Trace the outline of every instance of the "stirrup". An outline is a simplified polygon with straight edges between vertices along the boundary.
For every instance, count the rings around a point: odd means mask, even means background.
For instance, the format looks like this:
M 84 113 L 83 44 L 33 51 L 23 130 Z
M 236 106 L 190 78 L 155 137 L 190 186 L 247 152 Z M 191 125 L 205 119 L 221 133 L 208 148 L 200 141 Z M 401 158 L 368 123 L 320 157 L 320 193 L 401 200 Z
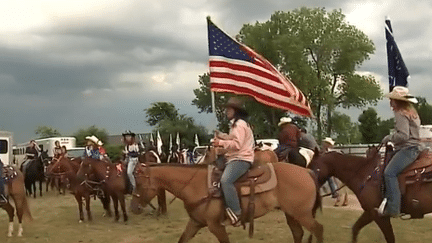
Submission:
M 0 194 L 0 206 L 2 206 L 8 203 L 8 199 L 2 194 Z
M 384 211 L 387 203 L 387 198 L 384 198 L 377 210 L 378 214 L 380 215 L 384 215 Z
M 232 210 L 231 208 L 226 208 L 226 211 L 229 218 L 231 222 L 231 223 L 234 227 L 238 227 L 241 226 L 240 215 L 236 215 Z

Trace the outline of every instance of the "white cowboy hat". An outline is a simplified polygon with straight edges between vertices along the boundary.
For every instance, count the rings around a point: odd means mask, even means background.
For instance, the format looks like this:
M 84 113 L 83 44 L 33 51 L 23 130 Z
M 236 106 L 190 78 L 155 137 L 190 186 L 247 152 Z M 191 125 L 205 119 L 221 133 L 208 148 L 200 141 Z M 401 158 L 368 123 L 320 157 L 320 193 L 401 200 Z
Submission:
M 417 99 L 409 93 L 409 92 L 408 88 L 401 86 L 395 86 L 391 92 L 384 96 L 390 99 L 393 99 L 405 101 L 413 103 L 418 103 Z
M 96 136 L 92 135 L 93 136 L 88 136 L 84 139 L 89 140 L 95 143 L 96 144 L 98 144 L 99 140 Z
M 333 139 L 329 137 L 327 137 L 322 141 L 325 142 L 326 142 L 333 146 L 335 143 Z
M 100 140 L 98 140 L 97 145 L 102 146 L 103 144 L 104 143 Z
M 280 123 L 279 121 L 278 126 L 280 126 L 286 123 L 291 123 L 292 121 L 293 120 L 289 117 L 283 117 L 281 118 L 280 119 Z

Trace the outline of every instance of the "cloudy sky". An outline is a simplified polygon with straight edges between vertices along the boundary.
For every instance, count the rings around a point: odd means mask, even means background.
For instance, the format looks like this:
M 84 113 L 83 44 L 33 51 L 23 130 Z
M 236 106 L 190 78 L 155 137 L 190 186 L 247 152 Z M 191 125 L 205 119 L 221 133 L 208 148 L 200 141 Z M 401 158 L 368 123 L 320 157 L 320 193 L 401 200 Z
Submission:
M 174 103 L 181 113 L 194 117 L 196 121 L 210 128 L 215 125 L 213 115 L 199 114 L 197 108 L 190 103 L 194 97 L 193 89 L 198 88 L 198 76 L 208 71 L 208 60 L 206 16 L 211 16 L 214 23 L 233 36 L 238 33 L 243 24 L 268 20 L 273 12 L 278 10 L 287 11 L 303 6 L 312 7 L 325 7 L 328 11 L 341 8 L 349 22 L 367 34 L 376 46 L 376 53 L 359 70 L 371 73 L 381 80 L 383 89 L 387 90 L 387 74 L 384 25 L 385 16 L 390 16 L 396 41 L 411 75 L 410 86 L 411 93 L 425 97 L 432 102 L 432 41 L 432 4 L 430 0 L 403 1 L 399 0 L 291 0 L 227 0 L 215 1 L 193 0 L 160 0 L 156 1 L 140 0 L 77 0 L 73 1 L 53 0 L 16 0 L 0 2 L 0 96 L 0 130 L 14 131 L 16 143 L 23 142 L 35 136 L 34 131 L 38 125 L 52 126 L 65 135 L 69 135 L 81 128 L 86 128 L 92 125 L 107 129 L 110 134 L 118 134 L 127 129 L 137 132 L 147 132 L 152 129 L 146 124 L 144 111 L 152 102 L 165 101 Z M 387 101 L 381 101 L 377 107 L 381 116 L 386 119 L 391 116 Z M 356 121 L 360 110 L 345 111 Z

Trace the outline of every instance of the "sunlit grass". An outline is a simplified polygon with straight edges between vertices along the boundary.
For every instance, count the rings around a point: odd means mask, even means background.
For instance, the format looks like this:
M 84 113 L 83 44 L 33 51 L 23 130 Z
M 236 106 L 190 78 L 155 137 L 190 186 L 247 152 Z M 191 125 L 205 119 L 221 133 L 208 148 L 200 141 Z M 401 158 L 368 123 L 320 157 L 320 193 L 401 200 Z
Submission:
M 187 222 L 188 218 L 181 201 L 177 199 L 174 203 L 168 206 L 168 216 L 158 217 L 149 214 L 135 215 L 129 213 L 130 221 L 126 224 L 122 222 L 115 223 L 112 218 L 102 218 L 103 209 L 99 201 L 92 201 L 93 222 L 78 223 L 78 211 L 75 200 L 71 195 L 55 195 L 55 192 L 50 192 L 42 198 L 30 199 L 30 203 L 34 221 L 24 225 L 24 237 L 20 238 L 15 237 L 6 239 L 7 229 L 7 217 L 4 211 L 0 211 L 0 242 L 35 243 L 50 242 L 63 243 L 100 243 L 119 242 L 130 243 L 134 242 L 157 243 L 165 243 L 177 242 Z M 248 238 L 248 233 L 241 228 L 230 227 L 226 230 L 230 233 L 231 242 L 246 242 L 250 243 L 265 242 L 292 242 L 291 233 L 281 212 L 276 211 L 256 220 L 255 233 L 253 240 Z M 326 242 L 350 242 L 351 236 L 351 227 L 360 215 L 362 211 L 343 208 L 324 207 L 323 213 L 318 213 L 318 221 L 324 225 Z M 397 242 L 415 243 L 422 242 L 432 242 L 432 234 L 428 234 L 432 226 L 431 217 L 426 219 L 409 221 L 393 220 Z M 383 237 L 376 224 L 371 224 L 362 230 L 359 237 L 359 242 L 367 243 L 372 242 L 385 242 Z M 206 228 L 201 230 L 191 242 L 196 243 L 202 242 L 209 243 L 219 242 Z

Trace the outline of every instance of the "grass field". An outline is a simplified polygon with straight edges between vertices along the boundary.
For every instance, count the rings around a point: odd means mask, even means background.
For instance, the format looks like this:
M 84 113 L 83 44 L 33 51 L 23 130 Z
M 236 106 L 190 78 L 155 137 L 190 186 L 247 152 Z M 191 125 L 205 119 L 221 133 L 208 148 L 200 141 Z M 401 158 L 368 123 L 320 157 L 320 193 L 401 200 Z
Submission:
M 43 243 L 47 242 L 64 243 L 132 243 L 136 242 L 151 243 L 168 243 L 177 242 L 184 228 L 188 218 L 181 201 L 177 200 L 172 204 L 168 206 L 168 216 L 158 217 L 149 214 L 137 215 L 129 213 L 130 221 L 126 224 L 122 222 L 114 223 L 112 218 L 106 218 L 102 217 L 103 210 L 101 204 L 97 201 L 92 201 L 93 222 L 78 223 L 78 211 L 76 203 L 72 195 L 57 195 L 52 191 L 43 197 L 29 200 L 34 221 L 24 225 L 24 237 L 20 238 L 16 237 L 16 229 L 12 238 L 6 238 L 7 230 L 7 217 L 4 211 L 0 211 L 0 242 L 17 243 Z M 275 211 L 257 220 L 255 234 L 253 239 L 249 239 L 246 232 L 241 228 L 230 227 L 226 230 L 230 233 L 231 242 L 248 242 L 252 243 L 273 242 L 292 242 L 291 233 L 281 212 Z M 350 228 L 362 211 L 343 208 L 334 208 L 326 205 L 322 213 L 318 213 L 318 221 L 324 225 L 325 242 L 350 242 Z M 395 231 L 397 242 L 411 243 L 432 242 L 432 236 L 429 232 L 432 227 L 431 217 L 421 220 L 404 221 L 399 219 L 392 220 Z M 367 243 L 374 242 L 384 242 L 384 238 L 376 225 L 372 223 L 360 233 L 359 242 Z M 196 243 L 217 243 L 216 239 L 206 228 L 201 230 L 191 242 Z

